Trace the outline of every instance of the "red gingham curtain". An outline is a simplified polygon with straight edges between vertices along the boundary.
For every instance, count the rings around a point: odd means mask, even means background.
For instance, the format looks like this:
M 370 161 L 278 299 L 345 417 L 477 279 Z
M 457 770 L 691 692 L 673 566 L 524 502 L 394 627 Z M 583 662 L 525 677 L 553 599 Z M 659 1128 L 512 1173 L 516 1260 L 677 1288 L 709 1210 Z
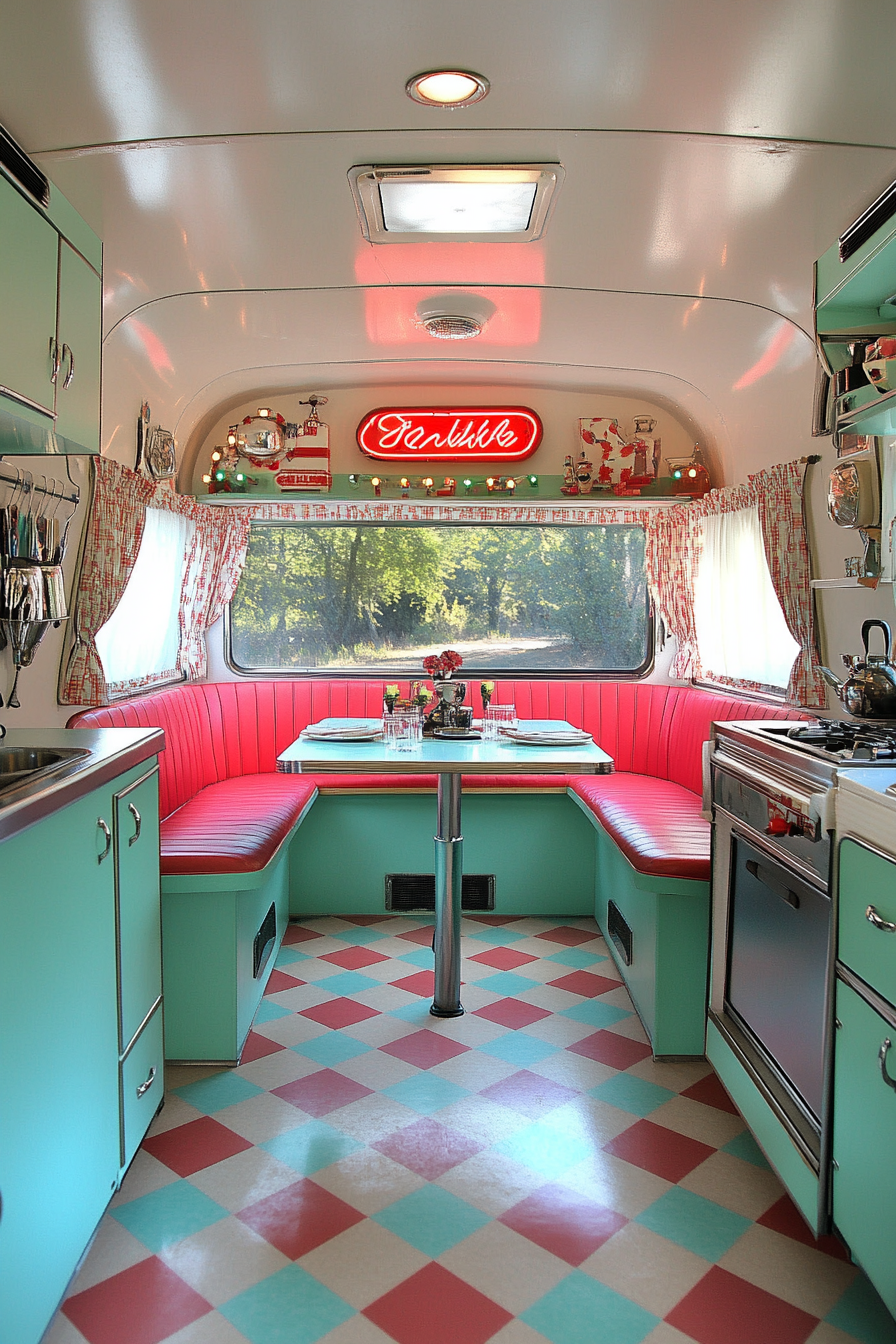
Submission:
M 701 676 L 701 670 L 694 618 L 694 582 L 699 556 L 697 552 L 698 532 L 693 526 L 692 505 L 676 505 L 669 509 L 652 512 L 647 524 L 646 553 L 648 584 L 654 601 L 667 630 L 676 639 L 676 650 L 669 674 L 675 679 L 688 680 Z
M 154 493 L 154 485 L 111 459 L 99 457 L 93 459 L 93 496 L 77 596 L 71 626 L 73 643 L 60 687 L 59 702 L 63 704 L 107 704 L 107 685 L 94 638 L 116 608 L 135 564 L 143 532 L 146 508 Z
M 196 504 L 195 508 L 195 526 L 185 568 L 181 607 L 181 642 L 179 666 L 189 680 L 205 677 L 207 669 L 205 633 L 220 617 L 235 592 L 246 558 L 250 524 L 249 516 L 241 510 L 228 508 L 212 508 Z

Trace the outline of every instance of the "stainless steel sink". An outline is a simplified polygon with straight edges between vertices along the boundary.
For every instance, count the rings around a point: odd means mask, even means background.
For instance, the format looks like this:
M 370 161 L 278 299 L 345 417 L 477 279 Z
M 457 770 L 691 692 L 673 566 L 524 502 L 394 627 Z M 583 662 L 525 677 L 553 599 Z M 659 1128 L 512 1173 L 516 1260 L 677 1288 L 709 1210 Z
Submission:
M 0 793 L 38 778 L 49 775 L 91 755 L 88 749 L 70 747 L 16 747 L 0 745 Z

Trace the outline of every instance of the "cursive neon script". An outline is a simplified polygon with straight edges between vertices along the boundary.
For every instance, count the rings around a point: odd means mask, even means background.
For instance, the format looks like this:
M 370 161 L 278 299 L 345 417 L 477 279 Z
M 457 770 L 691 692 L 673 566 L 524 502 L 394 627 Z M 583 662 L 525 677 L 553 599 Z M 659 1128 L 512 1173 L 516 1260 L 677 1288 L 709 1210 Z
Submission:
M 506 417 L 494 423 L 488 417 L 480 421 L 455 419 L 446 433 L 427 432 L 427 426 L 418 424 L 396 412 L 379 417 L 377 424 L 380 451 L 389 452 L 401 449 L 422 453 L 429 450 L 485 451 L 494 445 L 506 451 L 514 446 L 520 440 Z

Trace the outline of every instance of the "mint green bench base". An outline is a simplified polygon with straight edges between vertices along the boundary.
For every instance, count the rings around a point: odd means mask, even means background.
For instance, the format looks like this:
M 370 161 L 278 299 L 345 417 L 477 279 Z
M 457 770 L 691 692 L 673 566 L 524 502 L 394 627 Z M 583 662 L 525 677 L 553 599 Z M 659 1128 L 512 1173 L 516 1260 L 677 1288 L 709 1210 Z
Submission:
M 704 1056 L 708 974 L 710 898 L 708 882 L 641 874 L 627 860 L 582 799 L 575 798 L 592 827 L 595 838 L 596 868 L 595 917 L 649 1038 L 656 1060 Z M 629 966 L 608 933 L 607 909 L 612 898 L 632 932 L 632 960 Z

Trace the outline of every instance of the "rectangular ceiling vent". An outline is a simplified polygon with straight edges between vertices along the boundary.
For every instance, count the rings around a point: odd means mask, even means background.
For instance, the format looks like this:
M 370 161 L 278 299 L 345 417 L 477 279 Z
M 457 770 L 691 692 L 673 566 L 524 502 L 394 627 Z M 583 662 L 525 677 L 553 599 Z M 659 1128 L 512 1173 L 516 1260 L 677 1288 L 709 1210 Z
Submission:
M 4 128 L 0 125 L 0 163 L 7 171 L 33 197 L 46 207 L 50 199 L 50 187 L 49 180 L 33 162 Z
M 435 879 L 433 874 L 413 874 L 402 873 L 385 875 L 385 907 L 388 912 L 435 912 Z M 464 874 L 462 878 L 462 911 L 490 911 L 494 909 L 495 897 L 495 875 Z

